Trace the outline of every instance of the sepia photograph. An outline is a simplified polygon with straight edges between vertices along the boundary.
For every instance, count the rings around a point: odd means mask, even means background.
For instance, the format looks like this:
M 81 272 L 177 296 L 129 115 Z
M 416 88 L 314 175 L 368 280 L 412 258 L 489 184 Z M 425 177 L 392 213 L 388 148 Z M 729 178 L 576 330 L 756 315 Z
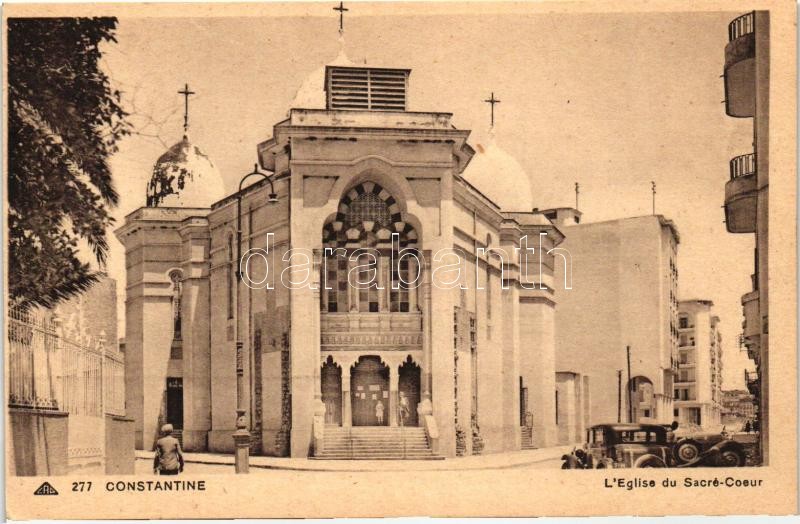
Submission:
M 242 4 L 16 4 L 3 6 L 4 66 L 6 493 L 8 518 L 176 518 L 734 514 L 784 514 L 797 512 L 796 253 L 796 5 L 788 1 L 694 5 L 687 2 L 338 2 Z

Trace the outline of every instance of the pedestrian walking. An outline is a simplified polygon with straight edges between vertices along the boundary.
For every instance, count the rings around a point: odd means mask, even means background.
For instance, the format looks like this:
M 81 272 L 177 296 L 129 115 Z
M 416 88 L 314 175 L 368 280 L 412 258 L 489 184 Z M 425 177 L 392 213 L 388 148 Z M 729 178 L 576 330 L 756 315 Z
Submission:
M 376 405 L 375 407 L 375 411 L 378 423 L 378 425 L 383 425 L 384 415 L 384 407 L 383 402 L 379 400 Z
M 399 407 L 400 420 L 401 426 L 404 426 L 407 419 L 409 415 L 409 407 L 408 400 L 404 393 L 405 392 L 399 392 L 399 404 L 398 409 Z
M 172 424 L 164 424 L 161 429 L 162 436 L 156 443 L 153 468 L 154 474 L 163 475 L 177 475 L 183 471 L 184 467 L 184 461 L 179 441 L 172 434 L 174 430 Z

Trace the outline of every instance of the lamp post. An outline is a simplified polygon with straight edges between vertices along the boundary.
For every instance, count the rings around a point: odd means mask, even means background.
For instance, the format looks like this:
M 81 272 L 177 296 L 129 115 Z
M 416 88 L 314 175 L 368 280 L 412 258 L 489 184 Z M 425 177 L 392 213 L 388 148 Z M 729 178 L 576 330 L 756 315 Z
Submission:
M 237 281 L 235 330 L 236 330 L 235 354 L 236 374 L 236 430 L 233 435 L 235 446 L 235 473 L 242 474 L 249 472 L 249 452 L 251 436 L 248 427 L 244 402 L 244 388 L 243 375 L 244 371 L 243 358 L 243 343 L 241 339 L 241 332 L 239 319 L 240 315 L 239 285 L 242 275 L 241 259 L 242 233 L 242 215 L 241 211 L 242 191 L 245 181 L 251 177 L 257 176 L 268 181 L 270 185 L 270 192 L 268 198 L 268 204 L 276 204 L 278 201 L 273 182 L 269 174 L 260 171 L 255 163 L 253 171 L 245 175 L 240 181 L 237 196 L 237 262 L 236 277 Z

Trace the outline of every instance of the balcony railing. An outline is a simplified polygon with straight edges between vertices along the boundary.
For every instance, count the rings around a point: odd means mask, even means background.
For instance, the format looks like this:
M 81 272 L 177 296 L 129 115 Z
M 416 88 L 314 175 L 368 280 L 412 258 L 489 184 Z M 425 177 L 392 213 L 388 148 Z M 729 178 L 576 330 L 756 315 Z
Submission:
M 729 33 L 729 41 L 735 40 L 742 36 L 755 32 L 755 21 L 754 12 L 749 12 L 734 19 L 729 25 L 728 31 Z
M 748 348 L 746 342 L 746 338 L 744 334 L 745 333 L 740 333 L 737 338 L 738 346 L 740 351 L 743 352 L 747 352 Z
M 755 233 L 756 225 L 757 201 L 758 192 L 756 174 L 757 169 L 755 153 L 737 156 L 730 160 L 729 166 L 730 178 L 725 185 L 725 221 L 728 232 L 733 233 Z
M 755 153 L 750 153 L 735 157 L 730 160 L 730 179 L 732 180 L 739 177 L 754 174 L 756 173 L 756 157 Z
M 359 312 L 341 313 L 321 313 L 321 342 L 325 350 L 358 346 L 389 349 L 404 347 L 421 347 L 422 339 L 422 316 L 421 312 L 385 313 L 363 313 Z
M 758 391 L 760 383 L 759 377 L 757 371 L 751 371 L 745 370 L 744 375 L 745 383 L 747 387 L 751 394 L 756 395 Z
M 745 337 L 749 339 L 755 337 L 760 336 L 761 332 L 761 326 L 759 321 L 760 313 L 760 293 L 757 291 L 752 291 L 743 295 L 741 301 L 743 308 L 743 314 L 744 318 L 743 325 L 743 333 Z

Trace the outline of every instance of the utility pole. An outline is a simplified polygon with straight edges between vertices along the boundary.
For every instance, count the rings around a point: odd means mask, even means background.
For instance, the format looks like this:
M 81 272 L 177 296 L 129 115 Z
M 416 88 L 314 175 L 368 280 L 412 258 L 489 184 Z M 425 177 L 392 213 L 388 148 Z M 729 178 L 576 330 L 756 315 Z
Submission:
M 628 414 L 628 422 L 633 422 L 632 418 L 633 412 L 631 390 L 632 390 L 631 377 L 631 350 L 630 346 L 626 346 L 627 360 L 627 388 Z
M 622 370 L 618 368 L 617 372 L 618 384 L 618 411 L 617 422 L 621 424 L 622 395 L 621 388 L 622 374 Z
M 656 183 L 653 181 L 651 181 L 652 199 L 652 214 L 655 215 L 655 210 L 656 190 Z

